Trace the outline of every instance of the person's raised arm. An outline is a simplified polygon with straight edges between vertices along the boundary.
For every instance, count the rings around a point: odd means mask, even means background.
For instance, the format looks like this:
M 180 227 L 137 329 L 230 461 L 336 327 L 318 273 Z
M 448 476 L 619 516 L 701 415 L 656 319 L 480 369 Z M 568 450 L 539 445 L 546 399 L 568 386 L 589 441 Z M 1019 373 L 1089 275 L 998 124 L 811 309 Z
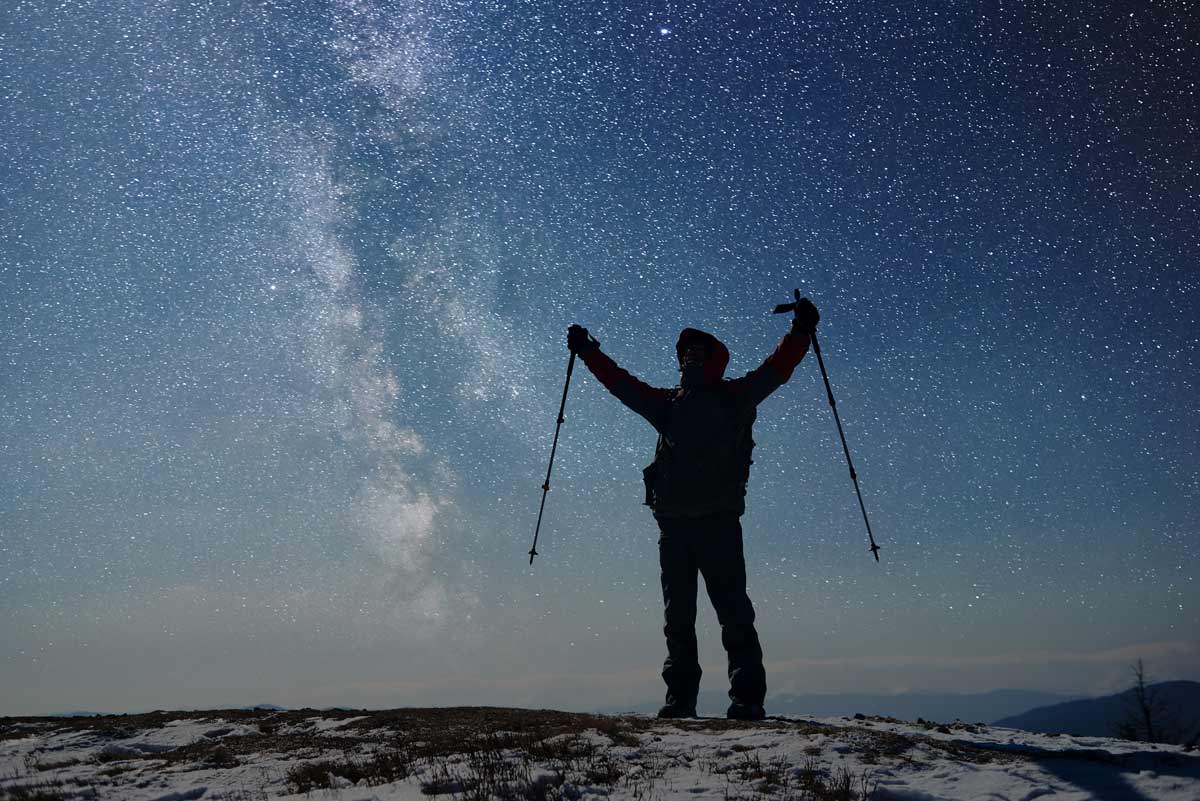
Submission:
M 663 413 L 668 405 L 670 394 L 668 390 L 653 387 L 643 382 L 622 368 L 612 359 L 601 351 L 599 342 L 582 326 L 572 325 L 568 330 L 567 347 L 579 357 L 604 387 L 628 407 L 646 419 L 657 428 L 661 422 Z
M 775 349 L 759 367 L 732 382 L 734 391 L 753 405 L 758 405 L 790 378 L 795 368 L 807 353 L 820 316 L 815 306 L 805 297 L 797 303 L 792 324 Z

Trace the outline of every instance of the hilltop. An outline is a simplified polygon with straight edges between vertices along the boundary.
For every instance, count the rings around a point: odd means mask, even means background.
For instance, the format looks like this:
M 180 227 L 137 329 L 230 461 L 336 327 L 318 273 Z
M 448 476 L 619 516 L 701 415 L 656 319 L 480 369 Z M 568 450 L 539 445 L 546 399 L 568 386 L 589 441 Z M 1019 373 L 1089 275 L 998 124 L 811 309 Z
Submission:
M 1200 796 L 1200 754 L 1177 746 L 1156 746 L 1102 738 L 1054 737 L 989 726 L 906 722 L 885 717 L 772 718 L 757 724 L 708 719 L 663 722 L 644 715 L 595 715 L 503 708 L 449 708 L 376 711 L 236 710 L 64 718 L 0 718 L 0 801 L 55 801 L 80 798 L 156 801 L 300 799 L 325 798 L 359 801 L 476 801 L 487 799 L 553 801 L 600 797 L 619 799 L 777 799 L 825 801 L 965 799 L 1101 798 L 1146 801 L 1193 801 Z

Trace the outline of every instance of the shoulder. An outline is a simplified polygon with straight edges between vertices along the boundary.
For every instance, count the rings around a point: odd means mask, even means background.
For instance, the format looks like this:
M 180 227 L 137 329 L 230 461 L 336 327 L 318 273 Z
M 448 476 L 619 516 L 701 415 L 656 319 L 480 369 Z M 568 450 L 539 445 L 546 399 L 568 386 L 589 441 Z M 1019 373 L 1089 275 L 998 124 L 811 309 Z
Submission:
M 725 379 L 716 387 L 723 404 L 737 414 L 743 414 L 747 408 L 753 409 L 755 405 L 750 385 L 746 378 Z
M 720 383 L 714 386 L 717 392 L 726 397 L 737 398 L 745 394 L 747 390 L 748 383 L 745 376 L 740 378 L 723 378 Z

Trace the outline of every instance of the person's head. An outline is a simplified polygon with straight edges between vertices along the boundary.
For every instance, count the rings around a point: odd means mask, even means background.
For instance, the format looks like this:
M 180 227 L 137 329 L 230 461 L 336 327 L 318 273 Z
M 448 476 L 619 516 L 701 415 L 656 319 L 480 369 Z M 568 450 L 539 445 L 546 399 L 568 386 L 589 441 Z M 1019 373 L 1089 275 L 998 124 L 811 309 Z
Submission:
M 696 329 L 688 328 L 681 333 L 676 345 L 676 351 L 683 384 L 710 383 L 721 380 L 729 360 L 729 353 L 723 344 L 713 335 Z
M 711 355 L 711 346 L 700 338 L 694 338 L 684 345 L 679 356 L 681 366 L 692 364 L 698 365 L 702 365 L 707 362 Z

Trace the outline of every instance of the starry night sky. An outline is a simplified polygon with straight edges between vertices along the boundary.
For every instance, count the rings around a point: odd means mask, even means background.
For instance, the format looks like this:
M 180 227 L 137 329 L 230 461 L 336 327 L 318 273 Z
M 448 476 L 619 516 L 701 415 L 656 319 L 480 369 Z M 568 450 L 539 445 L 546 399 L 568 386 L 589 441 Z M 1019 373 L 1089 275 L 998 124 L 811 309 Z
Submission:
M 1172 2 L 1085 8 L 1056 3 L 661 3 L 338 0 L 327 2 L 13 1 L 0 18 L 0 714 L 261 703 L 382 706 L 475 703 L 593 708 L 656 698 L 662 647 L 655 524 L 642 503 L 640 468 L 651 460 L 656 434 L 580 368 L 573 380 L 535 565 L 527 561 L 567 361 L 566 326 L 585 324 L 621 365 L 657 387 L 675 384 L 674 338 L 685 325 L 712 331 L 731 348 L 730 376 L 756 368 L 788 326 L 769 311 L 798 287 L 822 309 L 821 344 L 883 559 L 874 563 L 813 355 L 760 410 L 745 526 L 748 566 L 772 692 L 1034 689 L 1089 693 L 1122 688 L 1139 656 L 1154 677 L 1200 679 L 1200 368 L 1200 19 Z M 700 630 L 706 689 L 723 689 L 723 656 L 712 610 L 702 603 Z

